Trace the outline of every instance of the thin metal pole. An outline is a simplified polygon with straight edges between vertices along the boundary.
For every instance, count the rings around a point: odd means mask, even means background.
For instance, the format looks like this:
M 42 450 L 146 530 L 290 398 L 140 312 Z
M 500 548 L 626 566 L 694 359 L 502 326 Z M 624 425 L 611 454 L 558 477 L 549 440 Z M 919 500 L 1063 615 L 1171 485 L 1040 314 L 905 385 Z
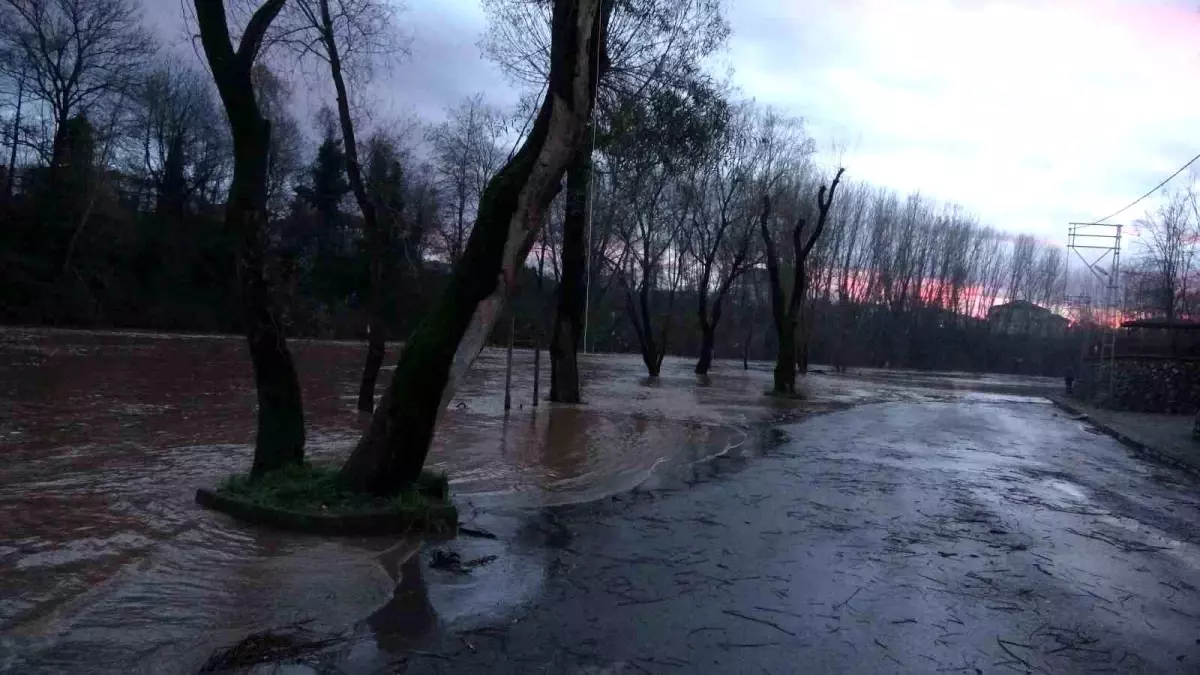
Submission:
M 515 313 L 510 308 L 510 325 L 507 355 L 505 386 L 505 391 L 504 410 L 507 411 L 511 409 L 511 383 L 513 356 L 513 349 L 515 326 Z
M 583 337 L 583 352 L 588 354 L 588 329 L 590 314 L 590 290 L 592 246 L 592 223 L 595 199 L 593 193 L 594 161 L 597 133 L 598 90 L 600 79 L 599 75 L 601 39 L 604 26 L 597 26 L 596 34 L 595 59 L 592 65 L 596 70 L 591 116 L 592 135 L 589 159 L 589 172 L 587 189 L 588 209 L 585 227 L 587 246 L 585 261 L 585 299 Z M 602 21 L 603 13 L 598 9 L 597 21 Z
M 534 371 L 533 393 L 532 406 L 536 408 L 539 402 L 540 359 L 541 349 L 541 338 L 542 336 L 540 328 L 535 332 L 535 348 Z

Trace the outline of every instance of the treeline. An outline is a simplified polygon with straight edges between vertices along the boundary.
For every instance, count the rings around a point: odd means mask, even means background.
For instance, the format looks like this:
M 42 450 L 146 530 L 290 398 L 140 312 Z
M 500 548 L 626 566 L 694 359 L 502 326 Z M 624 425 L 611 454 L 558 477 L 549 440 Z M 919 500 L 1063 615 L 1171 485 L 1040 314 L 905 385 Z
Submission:
M 591 317 L 588 347 L 600 351 L 641 349 L 651 370 L 664 351 L 703 358 L 709 339 L 718 358 L 773 359 L 777 345 L 765 248 L 768 239 L 780 250 L 784 296 L 791 296 L 796 241 L 807 241 L 819 216 L 819 186 L 832 178 L 813 161 L 814 147 L 800 119 L 788 118 L 753 103 L 696 97 L 688 101 L 658 101 L 641 110 L 626 111 L 621 139 L 601 139 L 597 150 L 592 238 Z M 799 323 L 801 360 L 867 366 L 980 369 L 1057 373 L 1066 347 L 1065 335 L 1015 335 L 988 319 L 989 308 L 1016 299 L 1060 309 L 1066 284 L 1065 249 L 984 226 L 975 215 L 917 193 L 905 195 L 861 181 L 844 180 L 805 264 Z M 557 217 L 550 217 L 544 240 L 556 273 Z M 764 219 L 764 196 L 772 205 Z M 792 232 L 802 222 L 799 240 Z
M 630 65 L 606 81 L 588 160 L 572 168 L 594 195 L 574 208 L 588 217 L 587 344 L 592 351 L 640 351 L 653 374 L 666 356 L 773 359 L 778 343 L 765 255 L 767 240 L 780 252 L 782 296 L 794 294 L 796 241 L 811 241 L 798 311 L 799 360 L 855 365 L 1055 372 L 1064 339 L 1008 334 L 986 320 L 990 306 L 1017 299 L 1059 309 L 1065 286 L 1064 250 L 985 226 L 973 214 L 917 193 L 904 195 L 853 178 L 853 166 L 835 196 L 824 231 L 814 238 L 819 187 L 833 176 L 819 166 L 802 121 L 744 100 L 730 87 L 700 76 L 635 97 L 621 79 L 639 71 Z M 7 0 L 1 4 L 2 129 L 7 152 L 0 202 L 0 320 L 7 322 L 231 332 L 242 331 L 233 238 L 222 223 L 232 173 L 233 146 L 220 102 L 204 66 L 164 54 L 141 25 L 130 0 Z M 511 154 L 531 117 L 530 105 L 505 112 L 471 96 L 438 121 L 372 121 L 358 151 L 364 189 L 383 229 L 392 283 L 382 284 L 390 336 L 401 340 L 447 283 L 450 267 L 462 257 L 486 185 Z M 348 179 L 346 150 L 336 111 L 327 109 L 307 123 L 291 116 L 291 84 L 263 61 L 252 70 L 258 104 L 271 123 L 265 254 L 273 298 L 289 335 L 360 338 L 366 331 L 371 268 L 361 209 Z M 542 226 L 513 304 L 520 342 L 548 344 L 563 263 L 563 225 L 572 204 L 571 169 Z M 521 36 L 490 35 L 488 55 L 513 71 Z M 519 2 L 492 6 L 497 25 L 511 24 Z M 712 50 L 724 37 L 719 22 L 699 51 Z M 71 44 L 88 42 L 103 48 L 72 51 Z M 501 321 L 493 338 L 504 341 L 508 322 Z M 377 34 L 362 50 L 380 53 Z M 72 21 L 67 9 L 90 19 Z
M 224 208 L 233 175 L 233 141 L 211 77 L 201 64 L 165 52 L 141 24 L 131 0 L 16 0 L 0 2 L 0 127 L 6 151 L 0 179 L 0 318 L 3 322 L 234 332 L 244 329 L 237 298 L 234 237 L 223 226 Z M 254 93 L 271 126 L 267 189 L 268 220 L 263 235 L 271 287 L 291 335 L 351 337 L 364 332 L 368 263 L 361 213 L 348 181 L 346 151 L 335 111 L 324 107 L 310 125 L 292 116 L 292 86 L 264 60 L 253 67 Z M 461 252 L 483 186 L 505 157 L 500 143 L 506 127 L 499 111 L 474 98 L 451 111 L 446 121 L 421 126 L 413 135 L 408 120 L 378 122 L 358 145 L 364 186 L 387 231 L 387 253 L 408 292 L 391 294 L 385 303 L 398 330 L 408 329 L 444 282 L 445 267 L 431 261 L 453 262 Z M 414 142 L 422 143 L 423 156 L 413 156 Z

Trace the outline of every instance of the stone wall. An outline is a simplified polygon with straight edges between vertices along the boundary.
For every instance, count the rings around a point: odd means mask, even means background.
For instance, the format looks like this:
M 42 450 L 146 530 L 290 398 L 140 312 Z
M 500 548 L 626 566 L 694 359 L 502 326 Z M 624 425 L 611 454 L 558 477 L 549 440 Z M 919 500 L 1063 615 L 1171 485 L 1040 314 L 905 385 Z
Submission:
M 1084 360 L 1077 372 L 1076 396 L 1107 408 L 1140 412 L 1193 414 L 1200 410 L 1200 359 L 1144 356 L 1132 357 L 1119 357 L 1113 361 Z M 1109 367 L 1116 367 L 1111 398 L 1109 392 Z

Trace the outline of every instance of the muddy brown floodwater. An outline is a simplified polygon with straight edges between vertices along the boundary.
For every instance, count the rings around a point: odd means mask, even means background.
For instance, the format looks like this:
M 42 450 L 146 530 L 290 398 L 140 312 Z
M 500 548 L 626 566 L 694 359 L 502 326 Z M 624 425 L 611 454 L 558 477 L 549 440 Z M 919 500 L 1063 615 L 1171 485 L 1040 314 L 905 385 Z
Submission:
M 254 629 L 286 622 L 321 606 L 319 621 L 333 626 L 364 616 L 391 595 L 394 583 L 374 559 L 395 541 L 317 539 L 244 527 L 194 506 L 193 491 L 249 467 L 254 424 L 254 395 L 248 358 L 241 337 L 0 328 L 0 671 L 51 672 L 86 661 L 119 671 L 169 672 Z M 542 507 L 590 500 L 632 488 L 664 466 L 693 464 L 746 446 L 760 424 L 871 400 L 902 400 L 913 395 L 913 383 L 927 387 L 923 396 L 1022 396 L 1053 381 L 869 371 L 854 377 L 810 376 L 808 401 L 782 401 L 762 396 L 770 382 L 770 364 L 717 363 L 710 377 L 696 377 L 690 359 L 668 359 L 662 378 L 648 379 L 637 356 L 583 356 L 586 406 L 532 405 L 533 352 L 516 352 L 512 412 L 503 411 L 504 351 L 483 352 L 439 428 L 429 463 L 449 474 L 459 507 L 470 509 Z M 347 455 L 359 435 L 354 401 L 364 348 L 360 343 L 298 340 L 293 345 L 304 392 L 309 457 L 336 460 Z M 548 391 L 548 359 L 543 353 L 542 396 Z

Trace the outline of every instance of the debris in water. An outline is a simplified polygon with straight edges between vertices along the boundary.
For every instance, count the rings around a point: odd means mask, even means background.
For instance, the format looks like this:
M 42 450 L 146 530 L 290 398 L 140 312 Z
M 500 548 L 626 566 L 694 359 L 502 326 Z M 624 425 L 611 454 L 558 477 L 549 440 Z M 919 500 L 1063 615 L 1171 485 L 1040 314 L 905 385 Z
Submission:
M 313 639 L 302 635 L 301 628 L 306 622 L 300 622 L 277 629 L 271 629 L 251 634 L 229 648 L 214 653 L 199 670 L 200 674 L 219 673 L 265 663 L 276 663 L 287 660 L 293 660 L 321 650 L 337 642 L 340 638 Z
M 463 535 L 493 540 L 497 539 L 497 535 L 487 531 L 468 527 L 460 526 L 457 531 Z
M 497 555 L 491 555 L 463 562 L 459 553 L 452 551 L 434 550 L 431 555 L 430 568 L 450 571 L 460 574 L 467 574 L 473 569 L 490 563 L 497 559 Z

